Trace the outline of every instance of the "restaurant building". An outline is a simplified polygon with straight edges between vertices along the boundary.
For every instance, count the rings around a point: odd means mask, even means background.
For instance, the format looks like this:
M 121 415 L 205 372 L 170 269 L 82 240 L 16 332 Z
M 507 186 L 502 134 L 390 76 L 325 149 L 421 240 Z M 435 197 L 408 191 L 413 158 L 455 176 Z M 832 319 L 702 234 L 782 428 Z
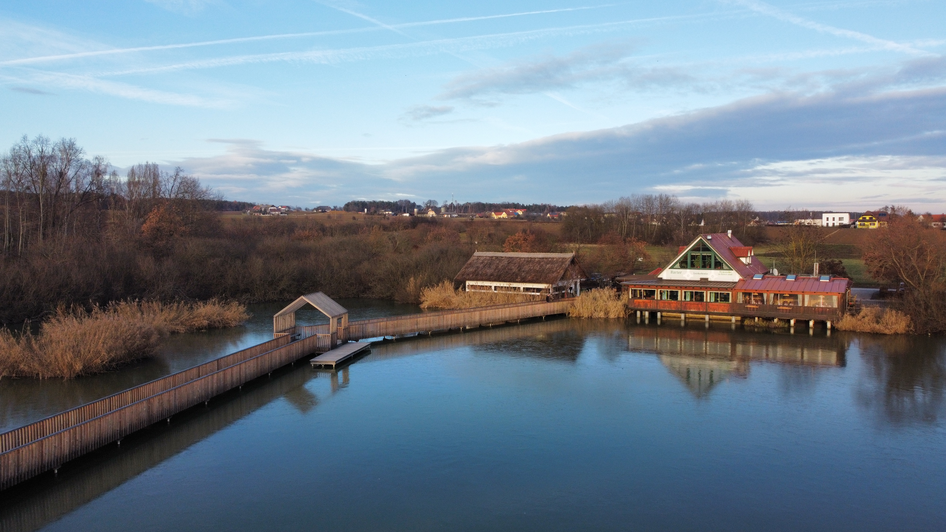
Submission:
M 631 276 L 620 279 L 628 307 L 647 322 L 653 314 L 658 320 L 665 317 L 677 317 L 682 320 L 701 318 L 708 322 L 712 319 L 728 319 L 733 323 L 747 318 L 755 320 L 786 320 L 793 327 L 797 320 L 807 321 L 810 327 L 817 321 L 826 323 L 828 328 L 846 312 L 850 298 L 851 280 L 830 276 L 772 275 L 766 266 L 754 256 L 753 248 L 742 244 L 730 233 L 702 234 L 689 244 L 680 248 L 676 257 L 670 263 L 646 276 Z

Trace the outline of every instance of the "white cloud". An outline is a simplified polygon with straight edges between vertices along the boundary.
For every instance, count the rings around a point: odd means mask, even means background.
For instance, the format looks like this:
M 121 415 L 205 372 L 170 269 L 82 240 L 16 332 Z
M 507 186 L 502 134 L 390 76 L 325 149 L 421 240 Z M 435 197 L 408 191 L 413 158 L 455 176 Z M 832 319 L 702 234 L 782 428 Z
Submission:
M 454 111 L 454 107 L 450 106 L 441 106 L 417 105 L 410 108 L 404 113 L 403 117 L 415 121 L 421 121 L 446 115 Z
M 596 202 L 634 193 L 669 190 L 686 197 L 744 197 L 763 207 L 779 208 L 787 205 L 875 207 L 872 195 L 885 194 L 885 203 L 946 204 L 946 88 L 853 95 L 840 92 L 814 95 L 780 94 L 745 99 L 724 106 L 597 131 L 563 134 L 510 145 L 455 148 L 374 165 L 301 153 L 266 150 L 252 141 L 230 141 L 226 155 L 176 162 L 214 185 L 236 183 L 262 196 L 273 190 L 313 193 L 337 205 L 357 197 L 383 197 L 400 192 L 428 197 L 452 194 L 470 199 L 540 201 L 562 204 Z

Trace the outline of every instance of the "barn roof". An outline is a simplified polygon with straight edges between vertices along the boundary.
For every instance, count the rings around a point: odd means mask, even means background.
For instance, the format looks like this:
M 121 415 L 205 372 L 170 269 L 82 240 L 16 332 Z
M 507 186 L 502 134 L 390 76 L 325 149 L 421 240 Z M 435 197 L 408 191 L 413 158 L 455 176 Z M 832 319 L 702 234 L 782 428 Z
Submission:
M 455 278 L 455 282 L 480 281 L 523 283 L 554 284 L 563 279 L 585 279 L 587 275 L 575 259 L 575 253 L 516 253 L 476 252 L 463 267 Z

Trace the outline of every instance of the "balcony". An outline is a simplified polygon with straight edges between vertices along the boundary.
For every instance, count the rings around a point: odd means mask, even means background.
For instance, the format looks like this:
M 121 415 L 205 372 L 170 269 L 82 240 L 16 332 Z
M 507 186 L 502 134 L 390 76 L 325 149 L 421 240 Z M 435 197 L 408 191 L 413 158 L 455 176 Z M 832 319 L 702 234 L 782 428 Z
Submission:
M 764 304 L 718 303 L 642 299 L 629 299 L 626 304 L 632 310 L 693 314 L 702 314 L 785 319 L 812 320 L 824 321 L 838 319 L 841 315 L 840 309 L 835 307 L 822 307 L 790 306 Z

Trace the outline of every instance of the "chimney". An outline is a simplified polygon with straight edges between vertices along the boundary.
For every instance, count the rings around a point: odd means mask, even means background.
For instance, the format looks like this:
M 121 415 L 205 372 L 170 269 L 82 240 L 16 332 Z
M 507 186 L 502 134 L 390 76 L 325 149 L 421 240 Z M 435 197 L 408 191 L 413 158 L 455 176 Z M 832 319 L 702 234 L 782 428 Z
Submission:
M 731 240 L 732 236 L 732 230 L 728 230 L 727 233 L 728 236 Z
M 819 263 L 817 262 L 815 262 L 813 266 L 813 276 L 818 277 L 819 275 Z

